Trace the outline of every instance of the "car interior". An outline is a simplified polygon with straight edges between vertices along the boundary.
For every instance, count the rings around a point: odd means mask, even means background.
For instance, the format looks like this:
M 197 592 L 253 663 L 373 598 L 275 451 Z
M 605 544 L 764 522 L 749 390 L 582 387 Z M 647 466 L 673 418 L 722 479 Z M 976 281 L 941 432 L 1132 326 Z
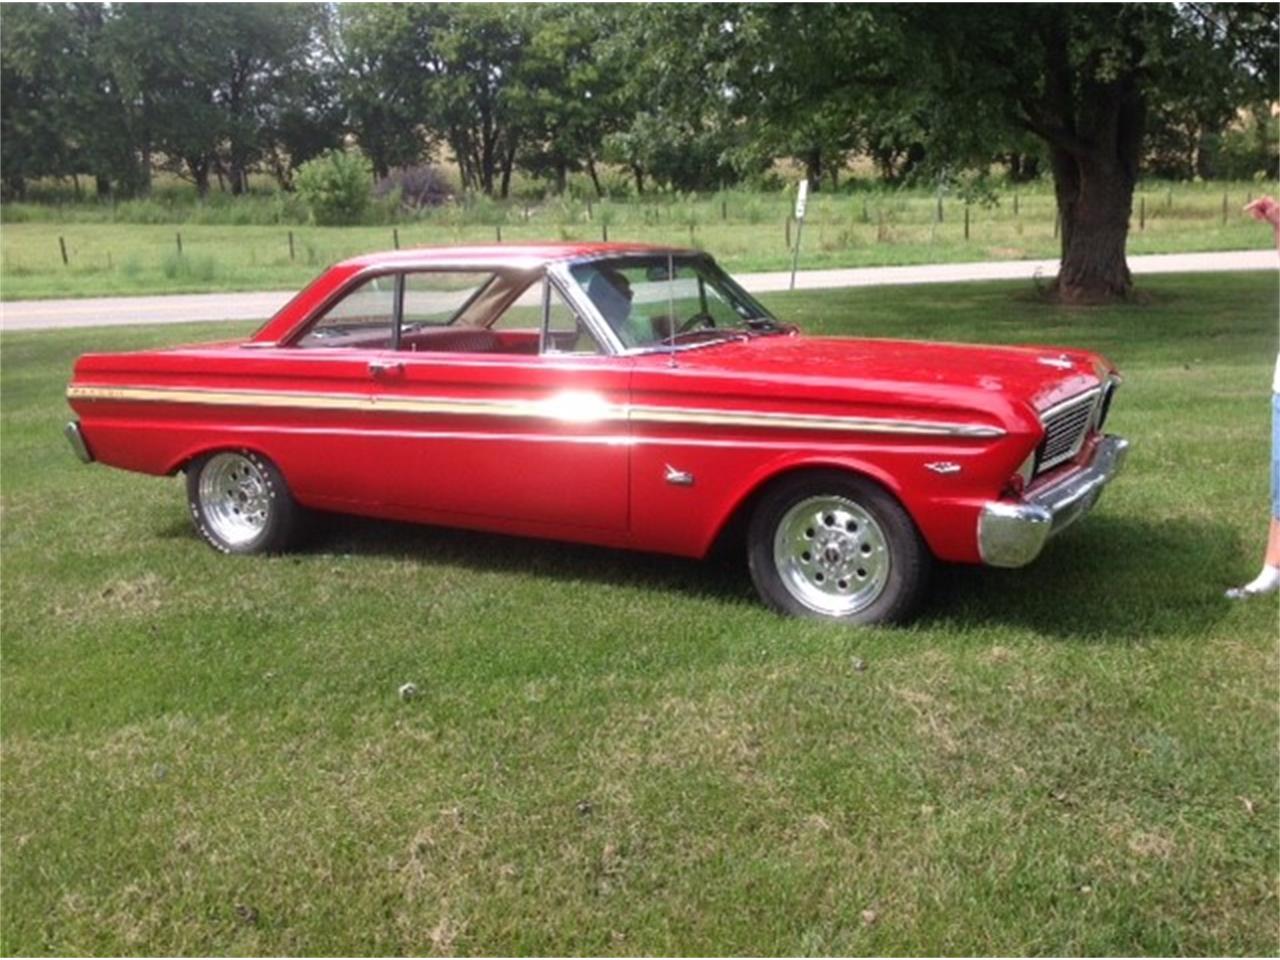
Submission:
M 543 340 L 544 288 L 542 272 L 463 270 L 379 274 L 362 281 L 325 310 L 291 344 L 300 349 L 353 349 L 419 352 L 532 354 L 545 353 L 595 354 L 603 352 L 570 305 L 552 288 L 547 338 Z

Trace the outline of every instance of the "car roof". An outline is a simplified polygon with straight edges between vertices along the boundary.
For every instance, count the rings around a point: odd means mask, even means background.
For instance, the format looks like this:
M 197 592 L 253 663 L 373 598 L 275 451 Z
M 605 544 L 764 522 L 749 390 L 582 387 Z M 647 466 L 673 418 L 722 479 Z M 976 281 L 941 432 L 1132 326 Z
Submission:
M 519 269 L 533 269 L 553 262 L 610 255 L 661 254 L 698 254 L 696 250 L 654 245 L 626 243 L 574 242 L 547 243 L 518 243 L 483 245 L 430 245 L 364 254 L 341 262 L 338 266 L 361 270 L 374 269 L 472 265 L 507 266 Z

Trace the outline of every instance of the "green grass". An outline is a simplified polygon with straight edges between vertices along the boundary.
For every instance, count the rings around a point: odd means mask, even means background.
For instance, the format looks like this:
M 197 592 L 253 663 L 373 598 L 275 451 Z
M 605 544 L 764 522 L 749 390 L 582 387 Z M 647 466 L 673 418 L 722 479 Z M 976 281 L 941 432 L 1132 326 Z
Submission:
M 713 251 L 722 263 L 736 271 L 786 269 L 791 263 L 786 224 L 792 201 L 786 194 L 733 192 L 714 196 L 587 203 L 569 199 L 532 204 L 479 201 L 469 206 L 446 206 L 399 225 L 323 228 L 277 223 L 206 222 L 185 208 L 170 222 L 142 223 L 112 221 L 111 208 L 10 205 L 0 212 L 6 219 L 0 234 L 0 299 L 13 299 L 233 290 L 298 289 L 330 263 L 359 253 L 392 248 L 397 230 L 401 246 L 495 241 L 500 229 L 503 240 L 600 240 L 606 225 L 611 240 L 694 245 Z M 1043 183 L 1019 191 L 1015 214 L 1013 193 L 1005 192 L 995 206 L 971 206 L 969 240 L 964 239 L 964 204 L 946 197 L 942 223 L 936 222 L 936 197 L 924 191 L 817 194 L 811 199 L 802 242 L 801 268 L 864 266 L 1052 257 L 1058 254 L 1053 196 Z M 1136 200 L 1129 250 L 1133 254 L 1243 249 L 1267 246 L 1268 233 L 1239 212 L 1247 197 L 1257 197 L 1267 185 L 1234 183 L 1152 185 L 1144 191 L 1145 219 Z M 271 198 L 255 197 L 216 206 L 211 212 L 271 210 Z M 163 204 L 148 201 L 161 221 L 166 216 Z M 68 264 L 63 265 L 60 238 L 66 244 Z M 1224 193 L 1228 196 L 1227 218 L 1221 213 Z
M 180 484 L 76 464 L 60 435 L 68 370 L 77 353 L 225 336 L 226 325 L 5 335 L 2 354 L 3 642 L 0 682 L 0 953 L 395 954 L 1277 954 L 1280 856 L 1276 603 L 1228 604 L 1221 590 L 1254 574 L 1266 536 L 1269 378 L 1276 345 L 1277 279 L 1252 274 L 1144 279 L 1149 304 L 1085 310 L 1050 308 L 1009 284 L 857 290 L 769 297 L 778 313 L 815 331 L 1074 344 L 1104 348 L 1127 373 L 1112 425 L 1135 443 L 1129 467 L 1091 515 L 1025 570 L 943 569 L 920 621 L 905 630 L 852 630 L 774 617 L 758 604 L 739 562 L 706 563 L 382 523 L 340 520 L 308 551 L 279 558 L 226 558 L 202 546 L 188 526 Z M 396 687 L 412 680 L 423 695 L 401 703 Z

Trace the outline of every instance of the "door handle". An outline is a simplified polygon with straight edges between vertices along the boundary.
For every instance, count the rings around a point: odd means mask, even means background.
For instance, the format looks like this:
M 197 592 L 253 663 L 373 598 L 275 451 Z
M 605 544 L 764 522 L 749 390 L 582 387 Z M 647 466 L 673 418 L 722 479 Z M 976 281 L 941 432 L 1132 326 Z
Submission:
M 381 360 L 371 360 L 368 365 L 369 372 L 375 377 L 380 377 L 397 376 L 403 373 L 404 367 L 403 363 L 399 361 Z

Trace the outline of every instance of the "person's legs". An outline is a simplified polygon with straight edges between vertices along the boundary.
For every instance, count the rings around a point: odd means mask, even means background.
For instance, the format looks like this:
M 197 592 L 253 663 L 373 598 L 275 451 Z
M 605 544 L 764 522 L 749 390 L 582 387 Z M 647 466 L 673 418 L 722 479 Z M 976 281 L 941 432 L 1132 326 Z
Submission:
M 1273 394 L 1273 424 L 1271 478 L 1271 491 L 1272 507 L 1267 547 L 1262 571 L 1251 581 L 1243 586 L 1226 590 L 1226 596 L 1232 599 L 1240 599 L 1269 593 L 1280 589 L 1280 394 Z

